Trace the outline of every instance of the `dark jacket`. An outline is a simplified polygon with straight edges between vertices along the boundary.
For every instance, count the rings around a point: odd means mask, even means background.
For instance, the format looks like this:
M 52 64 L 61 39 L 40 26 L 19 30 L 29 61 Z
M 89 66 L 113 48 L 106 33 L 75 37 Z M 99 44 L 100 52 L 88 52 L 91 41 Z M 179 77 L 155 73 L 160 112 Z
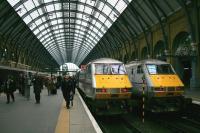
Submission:
M 64 94 L 65 93 L 70 94 L 71 90 L 72 92 L 73 84 L 73 80 L 70 78 L 66 79 L 63 79 L 62 83 L 61 88 Z
M 12 93 L 17 90 L 16 89 L 16 88 L 14 80 L 10 79 L 8 79 L 4 84 L 4 92 L 7 93 Z
M 42 86 L 43 86 L 42 82 L 42 78 L 41 80 L 37 75 L 33 80 L 34 93 L 41 93 Z

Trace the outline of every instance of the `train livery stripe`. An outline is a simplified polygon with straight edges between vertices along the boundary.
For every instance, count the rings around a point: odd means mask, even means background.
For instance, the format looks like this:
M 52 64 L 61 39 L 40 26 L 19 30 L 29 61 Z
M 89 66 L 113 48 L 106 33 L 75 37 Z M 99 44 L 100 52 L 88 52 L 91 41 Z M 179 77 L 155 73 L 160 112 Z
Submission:
M 182 82 L 177 75 L 150 75 L 150 78 L 154 87 L 173 87 L 180 86 L 184 86 Z
M 61 107 L 61 109 L 58 120 L 55 131 L 55 133 L 69 133 L 69 110 L 67 110 L 65 106 L 65 102 L 64 99 Z
M 132 86 L 129 80 L 128 75 L 95 75 L 96 83 L 96 88 L 131 88 Z

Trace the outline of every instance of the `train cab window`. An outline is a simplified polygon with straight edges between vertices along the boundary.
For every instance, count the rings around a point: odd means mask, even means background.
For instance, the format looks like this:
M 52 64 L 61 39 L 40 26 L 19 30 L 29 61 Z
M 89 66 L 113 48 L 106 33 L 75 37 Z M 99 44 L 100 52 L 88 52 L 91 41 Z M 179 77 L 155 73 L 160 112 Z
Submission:
M 170 64 L 157 64 L 159 65 L 155 64 L 148 64 L 146 65 L 148 70 L 149 74 L 174 74 L 174 70 L 173 72 L 172 68 Z
M 95 74 L 103 74 L 103 64 L 95 64 Z
M 126 73 L 125 68 L 123 64 L 112 64 L 110 65 L 111 69 L 111 73 L 114 74 L 125 74 Z
M 95 64 L 95 74 L 110 74 L 110 69 L 108 64 Z
M 126 73 L 125 68 L 123 64 L 95 64 L 95 74 L 125 74 Z
M 137 73 L 139 74 L 143 74 L 142 66 L 138 66 L 137 69 Z

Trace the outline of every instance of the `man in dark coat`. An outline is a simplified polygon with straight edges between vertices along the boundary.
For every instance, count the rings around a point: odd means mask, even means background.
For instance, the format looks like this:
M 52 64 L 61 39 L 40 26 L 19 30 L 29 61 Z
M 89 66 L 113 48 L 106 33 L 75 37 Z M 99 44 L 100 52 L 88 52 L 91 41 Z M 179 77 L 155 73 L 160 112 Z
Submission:
M 7 104 L 10 103 L 10 98 L 11 96 L 13 103 L 15 101 L 14 92 L 16 90 L 15 86 L 16 88 L 14 80 L 12 77 L 12 76 L 9 75 L 7 81 L 5 83 L 5 91 L 7 98 Z
M 34 93 L 35 93 L 36 104 L 39 104 L 40 102 L 40 95 L 43 84 L 42 83 L 42 79 L 36 74 L 33 80 Z
M 68 108 L 69 110 L 70 100 L 70 92 L 72 91 L 73 83 L 72 79 L 68 76 L 66 76 L 68 75 L 64 76 L 61 87 L 64 99 L 65 99 L 66 103 L 67 110 Z

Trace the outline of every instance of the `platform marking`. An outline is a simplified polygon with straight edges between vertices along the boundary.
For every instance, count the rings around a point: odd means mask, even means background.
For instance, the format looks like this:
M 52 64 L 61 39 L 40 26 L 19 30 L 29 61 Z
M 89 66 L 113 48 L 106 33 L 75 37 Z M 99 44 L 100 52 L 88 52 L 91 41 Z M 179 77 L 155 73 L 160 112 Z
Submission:
M 77 92 L 77 93 L 81 101 L 88 116 L 90 120 L 91 121 L 94 128 L 96 132 L 97 133 L 103 133 L 96 121 L 89 110 L 85 103 L 80 95 L 78 91 Z
M 69 127 L 70 129 L 69 124 L 69 110 L 67 110 L 65 101 L 63 99 L 63 103 L 62 104 L 60 113 L 58 119 L 55 131 L 55 133 L 69 133 Z
M 194 104 L 200 105 L 200 102 L 198 101 L 192 101 L 193 105 Z

